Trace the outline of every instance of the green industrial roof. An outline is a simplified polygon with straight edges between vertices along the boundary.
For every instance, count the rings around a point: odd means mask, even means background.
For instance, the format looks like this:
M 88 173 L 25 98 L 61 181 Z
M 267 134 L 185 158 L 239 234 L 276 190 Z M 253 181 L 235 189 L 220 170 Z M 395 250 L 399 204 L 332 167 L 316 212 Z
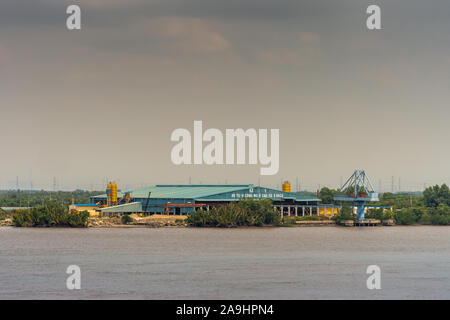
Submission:
M 150 191 L 151 193 L 151 198 L 192 199 L 201 198 L 217 194 L 242 190 L 254 187 L 252 184 L 226 185 L 205 185 L 157 185 L 155 186 L 136 189 L 130 192 L 131 198 L 147 198 Z M 96 198 L 105 198 L 106 194 L 93 197 Z M 122 192 L 118 192 L 118 197 L 122 197 L 124 193 Z
M 183 199 L 195 199 L 198 201 L 209 200 L 222 201 L 220 198 L 206 199 L 208 197 L 231 192 L 244 191 L 249 190 L 247 189 L 256 187 L 252 184 L 236 184 L 232 185 L 228 184 L 224 185 L 216 184 L 202 184 L 200 185 L 158 185 L 150 187 L 139 188 L 128 192 L 132 199 L 147 198 L 150 191 L 151 193 L 150 198 Z M 283 193 L 285 199 L 292 199 L 298 201 L 321 201 L 313 196 L 294 194 L 296 193 L 287 193 L 277 190 L 266 188 L 279 193 Z M 239 200 L 239 197 L 234 198 L 224 197 L 223 201 L 228 201 Z M 106 199 L 106 194 L 93 197 L 99 199 Z M 124 194 L 124 192 L 118 192 L 118 197 L 121 198 Z M 265 187 L 260 187 L 265 189 Z

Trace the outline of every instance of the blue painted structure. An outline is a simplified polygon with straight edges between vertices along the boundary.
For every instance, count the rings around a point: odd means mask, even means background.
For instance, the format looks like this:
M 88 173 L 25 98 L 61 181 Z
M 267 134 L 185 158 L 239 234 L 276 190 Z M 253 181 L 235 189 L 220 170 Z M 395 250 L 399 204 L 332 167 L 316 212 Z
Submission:
M 350 177 L 340 189 L 338 194 L 334 196 L 334 201 L 353 202 L 357 209 L 357 220 L 364 220 L 364 209 L 367 202 L 374 201 L 378 201 L 378 194 L 374 190 L 371 184 L 369 179 L 364 170 L 355 170 L 353 174 Z

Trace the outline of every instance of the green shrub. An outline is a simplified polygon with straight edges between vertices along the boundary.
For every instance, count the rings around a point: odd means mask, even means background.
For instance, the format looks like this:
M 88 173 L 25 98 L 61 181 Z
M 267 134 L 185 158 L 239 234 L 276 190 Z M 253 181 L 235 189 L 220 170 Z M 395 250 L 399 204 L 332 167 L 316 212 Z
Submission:
M 356 216 L 353 212 L 353 208 L 351 207 L 346 206 L 342 207 L 341 211 L 336 217 L 336 223 L 340 225 L 341 221 L 347 220 L 351 220 L 355 221 L 356 220 Z
M 403 209 L 396 212 L 395 211 L 394 217 L 395 223 L 401 225 L 409 225 L 417 223 L 420 217 L 413 210 L 407 209 Z
M 194 211 L 188 215 L 186 222 L 190 225 L 199 227 L 204 226 L 225 227 L 244 226 L 278 225 L 280 222 L 280 214 L 274 211 L 272 200 L 268 199 L 260 200 L 241 200 L 237 202 L 211 208 L 209 211 L 203 209 Z
M 426 225 L 431 225 L 432 223 L 432 216 L 428 214 L 423 214 L 420 218 L 418 222 L 419 224 Z
M 431 219 L 431 224 L 436 225 L 449 225 L 450 221 L 450 215 L 445 215 L 440 214 L 436 215 L 432 215 L 430 221 Z
M 80 212 L 76 214 L 69 213 L 67 208 L 52 202 L 45 206 L 37 207 L 17 213 L 13 214 L 13 225 L 17 227 L 35 227 L 39 226 L 46 227 L 58 226 L 77 227 L 87 227 L 89 215 L 87 211 Z
M 383 214 L 382 215 L 382 220 L 387 220 L 394 219 L 394 215 L 392 211 L 388 210 L 384 210 Z
M 127 224 L 133 222 L 133 219 L 128 215 L 126 214 L 122 216 L 121 219 L 122 224 Z
M 365 214 L 365 218 L 369 219 L 373 219 L 382 220 L 383 218 L 383 208 L 375 208 L 373 209 L 369 209 L 367 210 L 367 214 Z
M 365 218 L 370 219 L 385 220 L 394 219 L 394 214 L 390 210 L 386 210 L 385 208 L 376 208 L 372 209 L 368 209 Z

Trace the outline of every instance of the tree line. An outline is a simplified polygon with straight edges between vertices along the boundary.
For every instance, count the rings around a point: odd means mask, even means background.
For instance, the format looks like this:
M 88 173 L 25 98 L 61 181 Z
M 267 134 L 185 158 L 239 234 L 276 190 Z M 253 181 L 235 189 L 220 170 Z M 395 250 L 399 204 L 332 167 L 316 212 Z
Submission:
M 104 193 L 104 191 L 92 191 L 78 190 L 67 192 L 69 191 L 46 191 L 42 190 L 40 191 L 18 190 L 10 190 L 6 191 L 0 191 L 0 207 L 29 207 L 42 206 L 49 202 L 55 202 L 65 206 L 72 204 L 72 200 L 76 203 L 88 203 L 90 197 Z

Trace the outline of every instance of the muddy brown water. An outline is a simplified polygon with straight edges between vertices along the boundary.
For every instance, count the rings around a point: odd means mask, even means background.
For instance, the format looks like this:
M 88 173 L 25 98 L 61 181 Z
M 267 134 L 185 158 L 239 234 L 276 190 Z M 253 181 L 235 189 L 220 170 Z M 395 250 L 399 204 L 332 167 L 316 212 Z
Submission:
M 450 227 L 415 226 L 411 227 L 367 227 L 363 228 L 317 227 L 222 229 L 172 228 L 56 229 L 18 228 L 0 227 L 0 299 L 394 299 L 450 299 Z M 66 285 L 68 265 L 78 265 L 81 269 L 81 290 L 67 290 Z M 381 290 L 368 290 L 366 268 L 370 265 L 378 265 L 381 269 Z

